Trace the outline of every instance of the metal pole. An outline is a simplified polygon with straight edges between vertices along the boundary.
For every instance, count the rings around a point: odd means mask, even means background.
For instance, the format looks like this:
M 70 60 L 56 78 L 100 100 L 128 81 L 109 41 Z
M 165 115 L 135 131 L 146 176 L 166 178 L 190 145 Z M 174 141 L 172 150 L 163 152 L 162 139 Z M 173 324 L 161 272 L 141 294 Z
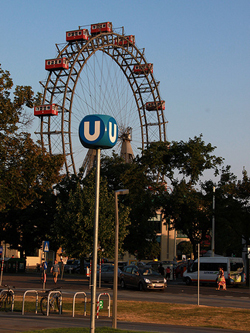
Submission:
M 2 285 L 3 274 L 4 262 L 4 254 L 5 256 L 4 246 L 1 248 L 3 248 L 2 253 L 2 258 L 1 273 L 0 286 Z
M 215 186 L 213 186 L 213 203 L 212 210 L 213 208 L 212 223 L 212 257 L 214 257 L 215 251 Z
M 115 192 L 115 248 L 114 267 L 114 272 L 113 291 L 113 309 L 112 314 L 113 312 L 112 324 L 112 328 L 117 328 L 117 291 L 118 285 L 117 287 L 118 281 L 118 251 L 119 231 L 119 226 L 118 207 L 118 192 Z
M 129 193 L 129 189 L 121 189 L 123 190 L 119 190 L 115 191 L 115 246 L 114 267 L 114 271 L 113 292 L 113 309 L 112 314 L 113 312 L 112 321 L 112 328 L 117 328 L 117 300 L 118 280 L 118 259 L 119 239 L 119 224 L 118 203 L 118 195 L 124 195 Z
M 94 225 L 93 246 L 93 261 L 91 279 L 91 313 L 90 332 L 93 333 L 95 332 L 95 322 L 96 300 L 96 286 L 97 280 L 96 282 L 97 274 L 97 259 L 98 239 L 98 235 L 99 213 L 99 199 L 100 177 L 100 148 L 96 149 L 96 171 L 95 198 L 95 214 Z
M 200 243 L 198 243 L 198 283 L 197 281 L 198 285 L 198 294 L 197 292 L 198 296 L 198 307 L 200 304 L 199 305 L 200 301 L 199 303 L 200 295 Z

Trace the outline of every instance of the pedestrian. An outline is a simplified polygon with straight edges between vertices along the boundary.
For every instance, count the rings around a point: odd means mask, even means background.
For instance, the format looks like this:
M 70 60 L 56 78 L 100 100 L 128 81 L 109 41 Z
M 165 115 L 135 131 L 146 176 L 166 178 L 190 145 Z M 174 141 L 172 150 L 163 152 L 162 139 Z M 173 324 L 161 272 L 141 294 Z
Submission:
M 162 265 L 162 264 L 161 262 L 158 268 L 158 272 L 163 276 L 164 276 L 164 269 Z
M 224 271 L 222 267 L 220 267 L 219 270 L 217 281 L 217 286 L 216 290 L 220 290 L 221 285 L 224 291 L 225 289 L 226 291 L 226 280 L 224 275 Z
M 170 276 L 171 270 L 169 266 L 166 268 L 166 275 L 167 281 L 170 280 Z
M 60 274 L 60 268 L 58 263 L 56 259 L 54 262 L 54 263 L 51 268 L 51 271 L 53 274 L 54 283 L 56 284 L 57 282 L 58 274 Z

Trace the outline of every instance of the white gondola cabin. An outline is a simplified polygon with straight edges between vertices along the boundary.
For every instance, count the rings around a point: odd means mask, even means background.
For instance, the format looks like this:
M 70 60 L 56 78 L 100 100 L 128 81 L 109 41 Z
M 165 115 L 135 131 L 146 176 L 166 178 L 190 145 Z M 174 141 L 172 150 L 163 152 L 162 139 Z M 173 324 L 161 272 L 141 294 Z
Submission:
M 151 63 L 147 63 L 149 64 L 141 64 L 135 65 L 133 69 L 134 73 L 139 74 L 149 73 L 153 73 L 153 64 Z
M 45 105 L 35 106 L 34 109 L 34 115 L 37 116 L 57 116 L 58 114 L 58 105 L 54 104 L 49 104 L 51 105 Z
M 64 57 L 62 58 L 58 58 L 45 60 L 45 69 L 49 71 L 60 70 L 65 69 L 69 69 L 69 65 L 68 60 Z
M 105 23 L 101 23 L 93 24 L 91 26 L 91 35 L 94 36 L 101 33 L 105 33 L 112 32 L 112 23 L 110 22 L 103 22 Z
M 150 111 L 161 110 L 159 109 L 165 110 L 165 101 L 161 100 L 163 101 L 151 102 L 147 102 L 146 105 L 146 110 Z
M 79 29 L 81 30 L 67 31 L 66 34 L 66 41 L 70 42 L 73 41 L 82 41 L 86 40 L 87 41 L 89 37 L 89 33 L 87 29 Z
M 135 44 L 135 37 L 134 35 L 131 35 L 127 36 L 117 37 L 114 39 L 115 45 L 124 46 L 131 44 Z

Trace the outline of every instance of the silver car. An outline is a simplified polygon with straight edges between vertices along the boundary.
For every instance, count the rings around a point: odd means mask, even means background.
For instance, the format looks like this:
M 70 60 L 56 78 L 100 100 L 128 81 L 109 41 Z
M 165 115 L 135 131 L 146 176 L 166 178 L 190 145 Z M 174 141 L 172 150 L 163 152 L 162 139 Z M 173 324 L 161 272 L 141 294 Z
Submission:
M 164 291 L 167 285 L 167 281 L 166 280 L 162 275 L 157 272 L 153 270 L 151 266 L 148 266 L 138 267 L 134 265 L 130 265 L 125 267 L 120 277 L 120 284 L 122 288 L 131 287 L 132 287 L 136 288 L 140 290 L 159 289 L 163 291 Z

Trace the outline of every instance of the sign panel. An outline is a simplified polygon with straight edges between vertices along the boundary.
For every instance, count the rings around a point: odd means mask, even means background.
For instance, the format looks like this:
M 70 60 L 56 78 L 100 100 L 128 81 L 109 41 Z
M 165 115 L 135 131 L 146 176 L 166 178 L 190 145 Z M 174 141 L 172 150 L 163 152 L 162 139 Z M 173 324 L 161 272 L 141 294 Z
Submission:
M 2 255 L 3 249 L 2 245 L 1 247 L 0 245 L 0 255 Z
M 49 241 L 44 241 L 44 247 L 43 251 L 45 252 L 49 252 Z
M 87 148 L 94 148 L 92 149 L 99 148 L 108 149 L 113 147 L 116 143 L 118 139 L 118 127 L 116 122 L 114 118 L 110 116 L 106 115 L 88 115 L 81 120 L 79 127 L 79 137 L 82 145 Z

